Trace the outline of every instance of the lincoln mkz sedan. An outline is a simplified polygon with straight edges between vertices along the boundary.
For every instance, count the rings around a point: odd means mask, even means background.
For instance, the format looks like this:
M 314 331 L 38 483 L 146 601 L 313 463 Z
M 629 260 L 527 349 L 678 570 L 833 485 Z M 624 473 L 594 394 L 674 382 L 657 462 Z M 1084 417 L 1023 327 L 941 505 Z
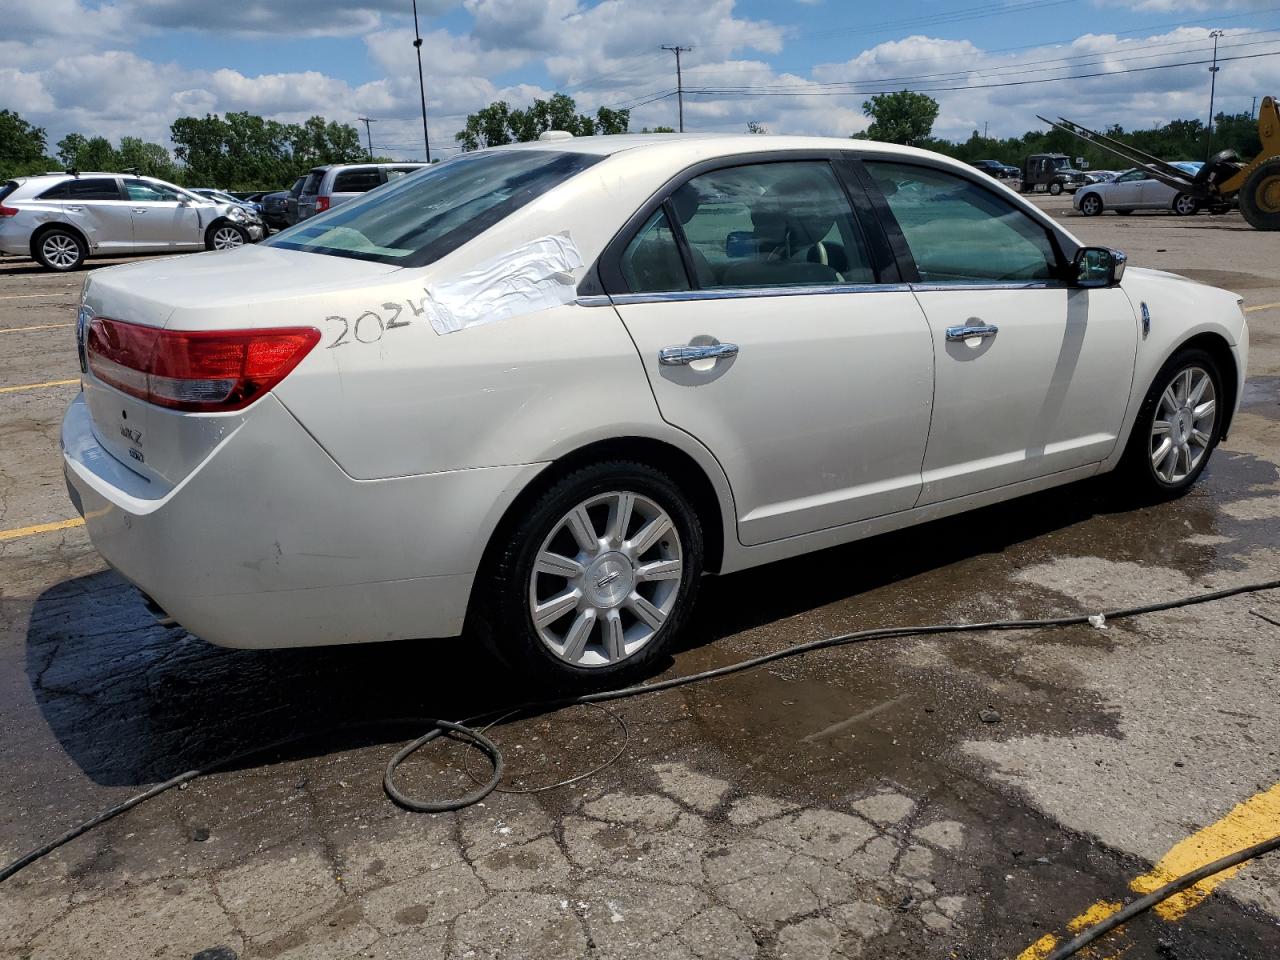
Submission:
M 216 645 L 276 647 L 463 635 L 487 640 L 513 666 L 565 687 L 621 682 L 654 667 L 687 621 L 702 574 L 735 572 L 1115 470 L 1129 492 L 1155 500 L 1182 493 L 1195 481 L 1229 426 L 1243 388 L 1248 335 L 1239 297 L 1171 274 L 1129 267 L 1122 252 L 1084 245 L 1017 195 L 973 168 L 918 149 L 836 139 L 734 136 L 561 136 L 472 153 L 413 174 L 251 247 L 95 271 L 85 286 L 78 327 L 83 386 L 61 430 L 69 492 L 101 554 L 172 620 Z

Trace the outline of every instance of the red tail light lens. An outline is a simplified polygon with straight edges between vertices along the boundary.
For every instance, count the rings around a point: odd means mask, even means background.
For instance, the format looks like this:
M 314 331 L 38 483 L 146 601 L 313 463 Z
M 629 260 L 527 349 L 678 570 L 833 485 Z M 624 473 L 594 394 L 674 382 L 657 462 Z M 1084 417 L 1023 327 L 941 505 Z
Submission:
M 93 318 L 86 337 L 87 366 L 97 378 L 127 394 L 164 407 L 191 412 L 224 412 L 242 409 L 282 381 L 320 340 L 318 328 L 302 327 L 226 331 L 170 331 L 102 318 Z
M 330 207 L 330 197 L 322 195 L 318 195 L 316 201 L 316 212 L 319 213 L 327 211 Z
M 0 203 L 0 217 L 11 217 L 16 215 L 20 212 L 18 208 L 11 207 Z

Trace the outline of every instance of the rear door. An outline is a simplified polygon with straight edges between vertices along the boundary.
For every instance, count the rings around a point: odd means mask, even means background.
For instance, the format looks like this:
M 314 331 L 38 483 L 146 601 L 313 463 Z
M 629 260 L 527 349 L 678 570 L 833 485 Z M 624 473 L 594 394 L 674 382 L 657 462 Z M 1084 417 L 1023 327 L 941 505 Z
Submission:
M 928 323 L 909 289 L 885 272 L 889 258 L 882 234 L 864 230 L 835 164 L 828 158 L 739 162 L 704 170 L 641 210 L 601 261 L 605 283 L 640 355 L 664 419 L 696 437 L 718 458 L 732 486 L 741 542 L 755 545 L 911 508 L 917 499 L 931 404 L 933 361 Z
M 961 174 L 922 163 L 868 160 L 864 164 L 882 197 L 887 228 L 902 239 L 903 271 L 919 277 L 912 285 L 929 321 L 936 360 L 933 412 L 923 470 L 922 506 L 1098 463 L 1115 450 L 1130 393 L 1138 333 L 1132 305 L 1121 288 L 1092 289 L 1073 287 L 1064 280 L 1063 256 L 1048 228 L 1000 193 Z
M 81 229 L 95 252 L 127 252 L 134 249 L 133 225 L 128 202 L 123 196 L 117 178 L 112 177 L 73 178 L 65 183 L 66 193 L 61 198 L 64 213 L 69 221 Z
M 140 250 L 196 249 L 204 246 L 199 209 L 188 195 L 161 183 L 134 178 L 124 178 L 123 187 L 130 202 L 129 209 L 133 222 L 134 245 Z
M 316 201 L 326 172 L 323 167 L 310 171 L 303 183 L 297 202 L 297 221 L 308 219 L 316 214 Z

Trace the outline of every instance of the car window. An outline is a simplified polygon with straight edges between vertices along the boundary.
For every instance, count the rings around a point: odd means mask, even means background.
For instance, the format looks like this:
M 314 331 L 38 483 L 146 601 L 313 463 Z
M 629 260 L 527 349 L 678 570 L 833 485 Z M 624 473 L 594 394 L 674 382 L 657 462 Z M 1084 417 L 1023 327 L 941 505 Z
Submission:
M 17 189 L 19 185 L 17 181 L 11 180 L 0 184 L 0 201 Z
M 382 181 L 377 168 L 341 170 L 336 174 L 332 188 L 332 192 L 366 192 L 381 185 Z
M 1124 174 L 1116 178 L 1116 182 L 1129 182 L 1142 180 L 1146 178 L 1146 173 L 1138 169 Z
M 309 172 L 303 184 L 301 194 L 307 196 L 316 195 L 319 191 L 320 186 L 326 171 L 320 170 Z
M 63 182 L 66 193 L 60 193 L 58 198 L 77 200 L 117 200 L 121 199 L 115 178 L 79 178 Z
M 830 165 L 824 161 L 798 161 L 748 165 L 710 172 L 690 180 L 672 195 L 672 205 L 683 226 L 699 288 L 816 285 L 874 282 L 874 274 L 847 197 Z
M 1048 230 L 1004 198 L 960 176 L 929 167 L 868 160 L 865 165 L 882 193 L 906 240 L 923 282 L 1045 280 L 1056 276 L 1057 257 Z
M 403 266 L 419 266 L 430 263 L 493 226 L 514 211 L 598 162 L 602 158 L 587 154 L 540 150 L 527 151 L 511 150 L 467 154 L 433 166 L 419 176 L 403 178 L 275 235 L 266 245 L 350 258 L 371 260 Z
M 630 292 L 668 292 L 689 290 L 690 286 L 677 243 L 664 208 L 659 208 L 637 233 L 623 252 L 619 267 Z
M 124 185 L 127 199 L 134 202 L 173 202 L 189 199 L 185 194 L 159 183 L 151 182 L 137 179 L 125 178 Z
M 66 199 L 68 192 L 67 187 L 69 181 L 63 181 L 37 195 L 37 199 Z M 1 191 L 0 198 L 4 195 Z
M 306 177 L 302 177 L 295 181 L 295 182 L 288 192 L 289 195 L 295 198 L 300 194 L 307 179 Z
M 386 167 L 384 170 L 385 178 L 388 182 L 401 177 L 418 172 L 421 167 Z

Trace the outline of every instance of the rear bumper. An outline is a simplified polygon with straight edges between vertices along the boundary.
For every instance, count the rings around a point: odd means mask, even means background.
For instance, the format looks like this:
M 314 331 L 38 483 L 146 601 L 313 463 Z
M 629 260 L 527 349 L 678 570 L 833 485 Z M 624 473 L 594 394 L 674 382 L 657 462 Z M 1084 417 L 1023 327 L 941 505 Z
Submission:
M 0 254 L 24 256 L 31 256 L 31 251 L 30 243 L 33 230 L 21 222 L 22 214 L 17 217 L 8 217 L 0 219 Z
M 148 494 L 152 485 L 106 451 L 97 441 L 83 397 L 72 402 L 62 425 L 64 464 L 72 501 L 81 512 L 94 545 L 110 565 L 146 593 L 185 629 L 222 646 L 269 648 L 457 635 L 461 630 L 474 575 L 489 534 L 504 509 L 541 465 L 499 467 L 361 482 L 347 476 L 273 396 L 268 396 L 192 473 L 167 492 Z

